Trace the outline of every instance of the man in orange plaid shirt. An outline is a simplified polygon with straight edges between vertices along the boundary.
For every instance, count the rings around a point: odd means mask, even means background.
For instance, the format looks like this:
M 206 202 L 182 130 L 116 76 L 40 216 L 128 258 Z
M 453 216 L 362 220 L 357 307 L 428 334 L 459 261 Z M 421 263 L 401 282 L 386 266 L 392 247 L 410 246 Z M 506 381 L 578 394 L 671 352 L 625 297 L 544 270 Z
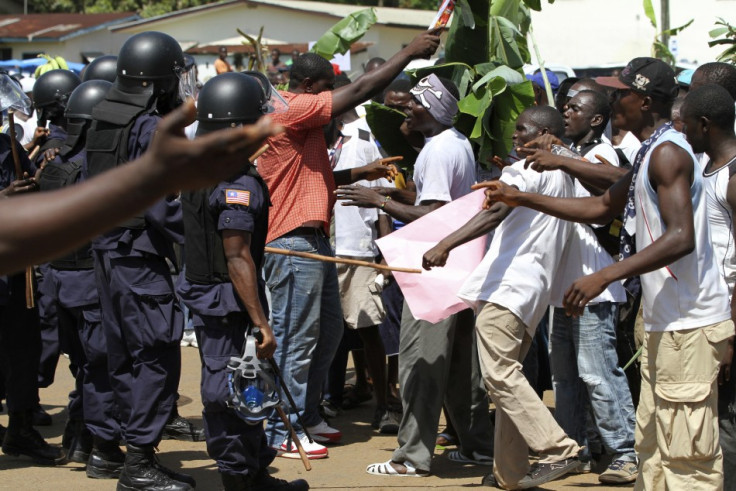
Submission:
M 326 232 L 335 200 L 333 192 L 337 184 L 345 184 L 364 177 L 356 175 L 355 169 L 333 174 L 322 129 L 332 118 L 345 112 L 380 92 L 414 59 L 430 57 L 439 45 L 439 29 L 421 34 L 379 68 L 358 78 L 355 82 L 333 91 L 335 75 L 330 62 L 310 52 L 299 57 L 292 66 L 289 90 L 280 94 L 289 105 L 288 112 L 273 115 L 273 120 L 285 127 L 285 132 L 269 140 L 269 149 L 259 158 L 258 169 L 268 186 L 273 206 L 270 211 L 267 245 L 271 247 L 333 256 Z M 272 296 L 271 325 L 278 344 L 274 357 L 297 406 L 296 410 L 303 414 L 303 422 L 316 442 L 308 443 L 294 413 L 289 414 L 310 459 L 327 457 L 327 449 L 321 443 L 340 441 L 341 433 L 327 424 L 318 413 L 323 382 L 344 331 L 335 264 L 275 254 L 266 254 L 264 265 L 266 280 Z M 299 458 L 293 443 L 288 440 L 287 429 L 275 414 L 269 421 L 267 432 L 270 444 L 282 451 L 284 457 Z

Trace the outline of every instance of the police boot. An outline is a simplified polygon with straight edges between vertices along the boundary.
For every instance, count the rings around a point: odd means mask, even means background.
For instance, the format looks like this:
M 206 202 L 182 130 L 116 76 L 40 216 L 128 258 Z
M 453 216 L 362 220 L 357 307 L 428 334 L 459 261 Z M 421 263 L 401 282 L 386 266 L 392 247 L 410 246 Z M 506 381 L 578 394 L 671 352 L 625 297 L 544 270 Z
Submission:
M 94 445 L 87 462 L 86 473 L 87 477 L 99 479 L 118 479 L 123 468 L 125 460 L 125 455 L 120 448 L 118 442 L 105 440 L 96 436 L 93 439 Z
M 263 469 L 252 478 L 250 485 L 250 491 L 305 491 L 309 490 L 309 485 L 306 480 L 300 479 L 289 482 L 285 480 L 276 478 L 270 475 L 266 469 Z
M 251 491 L 250 480 L 250 476 L 248 475 L 234 474 L 220 473 L 223 485 L 225 491 Z
M 191 441 L 196 442 L 205 440 L 204 429 L 196 426 L 186 419 L 179 415 L 177 406 L 175 405 L 171 415 L 165 426 L 162 437 L 164 439 L 172 439 L 184 441 Z
M 81 463 L 86 463 L 92 450 L 92 435 L 82 420 L 74 419 L 69 419 L 66 424 L 62 438 L 62 447 L 65 451 L 69 461 Z
M 52 417 L 38 404 L 32 411 L 32 426 L 51 426 L 53 423 Z
M 169 491 L 189 491 L 194 488 L 189 484 L 173 479 L 163 472 L 157 464 L 153 446 L 138 447 L 128 443 L 124 466 L 117 485 L 117 491 L 130 490 Z
M 65 456 L 63 450 L 56 446 L 49 445 L 37 431 L 32 427 L 33 416 L 30 410 L 14 412 L 9 412 L 9 423 L 2 446 L 3 453 L 14 456 L 23 455 L 30 457 L 37 463 L 43 465 L 55 465 L 64 461 Z

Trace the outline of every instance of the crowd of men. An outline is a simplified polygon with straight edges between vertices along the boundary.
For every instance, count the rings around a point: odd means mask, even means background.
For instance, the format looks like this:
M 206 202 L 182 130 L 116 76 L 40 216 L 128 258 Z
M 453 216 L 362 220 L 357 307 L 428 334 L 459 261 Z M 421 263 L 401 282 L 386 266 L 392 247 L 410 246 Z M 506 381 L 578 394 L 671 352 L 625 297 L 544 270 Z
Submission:
M 736 66 L 709 62 L 681 81 L 664 61 L 636 57 L 617 76 L 568 80 L 556 87 L 556 108 L 540 101 L 518 115 L 510 159 L 495 158 L 497 178 L 477 184 L 477 157 L 467 137 L 453 127 L 461 94 L 453 81 L 431 74 L 411 84 L 402 73 L 408 62 L 433 55 L 440 43 L 438 29 L 421 34 L 388 60 L 377 60 L 352 82 L 316 53 L 302 54 L 290 66 L 287 90 L 278 91 L 258 72 L 233 72 L 222 51 L 217 75 L 199 88 L 193 63 L 168 34 L 147 31 L 127 39 L 118 55 L 94 60 L 80 78 L 66 70 L 49 71 L 32 88 L 36 120 L 23 146 L 0 134 L 0 184 L 4 200 L 0 202 L 0 271 L 6 273 L 0 292 L 0 369 L 9 422 L 1 437 L 3 454 L 28 456 L 41 465 L 82 462 L 89 478 L 117 479 L 117 489 L 188 490 L 197 486 L 192 477 L 163 466 L 154 453 L 162 438 L 204 440 L 226 490 L 308 490 L 306 480 L 287 482 L 268 474 L 274 457 L 321 459 L 343 434 L 327 420 L 362 397 L 357 387 L 343 394 L 347 354 L 359 341 L 365 356 L 356 366 L 364 391 L 370 374 L 376 406 L 372 426 L 399 439 L 390 460 L 367 465 L 367 473 L 389 477 L 429 476 L 443 408 L 449 423 L 441 438 L 458 446 L 446 456 L 457 463 L 491 467 L 481 485 L 506 489 L 528 489 L 569 474 L 599 470 L 602 484 L 634 484 L 636 489 L 736 489 L 736 398 L 730 368 L 733 357 L 734 205 Z M 484 236 L 488 251 L 457 293 L 469 307 L 436 323 L 415 317 L 393 278 L 380 276 L 371 265 L 382 261 L 375 240 L 470 193 L 473 188 L 486 188 L 483 210 L 424 253 L 424 269 L 444 267 L 454 248 Z M 374 98 L 407 114 L 399 131 L 419 153 L 409 180 L 381 160 L 386 154 L 366 123 L 361 105 Z M 48 444 L 33 427 L 51 422 L 39 403 L 38 388 L 50 385 L 61 352 L 68 354 L 74 378 L 62 448 Z M 192 322 L 201 359 L 202 430 L 180 416 L 176 406 L 185 316 Z M 543 403 L 526 355 L 547 346 L 555 400 L 554 415 Z M 623 372 L 622 346 L 635 338 L 641 348 L 640 380 Z M 272 407 L 282 389 L 290 403 Z M 279 53 L 273 53 L 272 68 L 282 70 Z M 16 270 L 36 263 L 36 274 Z

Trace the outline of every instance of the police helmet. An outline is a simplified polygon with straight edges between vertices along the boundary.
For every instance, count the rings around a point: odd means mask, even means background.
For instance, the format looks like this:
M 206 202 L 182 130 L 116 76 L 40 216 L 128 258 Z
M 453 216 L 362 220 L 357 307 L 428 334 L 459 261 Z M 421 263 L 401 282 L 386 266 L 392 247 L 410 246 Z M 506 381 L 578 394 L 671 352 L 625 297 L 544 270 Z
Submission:
M 82 74 L 82 79 L 84 82 L 92 80 L 105 80 L 111 82 L 115 81 L 117 73 L 117 63 L 118 57 L 113 55 L 106 55 L 94 59 L 94 60 L 87 65 Z
M 199 94 L 197 102 L 197 120 L 202 124 L 214 123 L 220 126 L 234 126 L 238 124 L 250 124 L 255 122 L 264 114 L 268 112 L 266 106 L 267 100 L 261 85 L 254 77 L 235 72 L 227 72 L 214 77 L 204 84 Z
M 64 108 L 69 96 L 72 92 L 81 82 L 80 78 L 70 70 L 56 69 L 47 72 L 39 77 L 33 87 L 33 98 L 34 104 L 37 108 L 41 108 L 57 104 Z
M 112 83 L 106 80 L 90 80 L 82 83 L 73 91 L 69 98 L 66 108 L 65 116 L 69 119 L 83 119 L 92 120 L 92 111 L 95 105 L 104 99 L 108 91 L 112 87 Z
M 131 36 L 122 46 L 117 61 L 117 78 L 140 81 L 152 81 L 177 77 L 184 70 L 185 64 L 183 54 L 179 43 L 172 37 L 164 33 L 153 31 L 148 31 Z

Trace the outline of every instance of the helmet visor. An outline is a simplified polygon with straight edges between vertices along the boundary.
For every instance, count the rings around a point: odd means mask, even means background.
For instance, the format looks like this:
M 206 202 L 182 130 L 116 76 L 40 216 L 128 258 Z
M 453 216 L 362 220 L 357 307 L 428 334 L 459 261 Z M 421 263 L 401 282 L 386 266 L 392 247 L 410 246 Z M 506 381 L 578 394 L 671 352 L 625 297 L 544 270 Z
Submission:
M 23 91 L 20 85 L 17 83 L 6 74 L 2 74 L 0 77 L 0 110 L 4 111 L 8 109 L 14 109 L 22 112 L 25 114 L 31 114 L 31 110 L 32 104 L 29 98 Z
M 286 101 L 273 86 L 265 75 L 256 71 L 243 71 L 242 73 L 250 76 L 256 79 L 262 87 L 266 102 L 263 109 L 264 114 L 283 113 L 287 111 L 289 107 Z
M 185 101 L 189 98 L 195 98 L 197 91 L 197 82 L 196 67 L 194 63 L 186 66 L 180 71 L 177 74 L 179 81 L 179 89 L 178 93 L 181 101 Z

